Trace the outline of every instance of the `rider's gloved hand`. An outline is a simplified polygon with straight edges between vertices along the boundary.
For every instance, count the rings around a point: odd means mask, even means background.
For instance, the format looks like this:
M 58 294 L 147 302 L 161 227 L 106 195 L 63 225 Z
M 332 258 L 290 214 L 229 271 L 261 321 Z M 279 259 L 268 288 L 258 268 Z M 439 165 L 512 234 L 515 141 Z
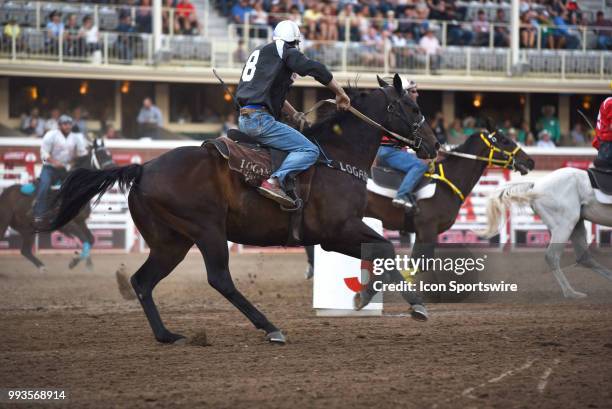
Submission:
M 350 107 L 350 99 L 347 94 L 343 91 L 342 92 L 337 94 L 336 97 L 336 104 L 339 109 L 344 110 L 348 110 Z

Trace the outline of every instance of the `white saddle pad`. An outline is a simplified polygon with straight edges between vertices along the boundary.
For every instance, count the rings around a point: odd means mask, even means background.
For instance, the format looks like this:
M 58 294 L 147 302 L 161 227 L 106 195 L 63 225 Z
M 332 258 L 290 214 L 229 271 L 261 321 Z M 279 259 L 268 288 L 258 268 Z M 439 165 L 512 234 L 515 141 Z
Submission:
M 397 194 L 397 190 L 392 189 L 383 187 L 375 183 L 373 179 L 368 179 L 367 184 L 367 190 L 378 195 L 390 198 L 395 198 Z M 431 183 L 424 186 L 415 193 L 416 199 L 421 200 L 431 198 L 435 194 L 437 183 Z
M 609 195 L 604 193 L 599 189 L 594 189 L 595 195 L 597 201 L 603 204 L 612 204 L 612 195 Z M 369 186 L 369 182 L 368 180 L 368 184 Z

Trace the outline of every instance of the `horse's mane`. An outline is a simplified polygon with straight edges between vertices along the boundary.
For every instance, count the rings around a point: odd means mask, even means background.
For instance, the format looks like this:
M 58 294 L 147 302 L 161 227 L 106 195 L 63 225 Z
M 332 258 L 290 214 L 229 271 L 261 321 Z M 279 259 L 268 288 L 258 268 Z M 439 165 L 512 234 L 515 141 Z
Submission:
M 324 142 L 328 138 L 336 137 L 334 127 L 336 126 L 340 126 L 348 120 L 354 118 L 350 112 L 337 110 L 336 107 L 330 104 L 328 108 L 319 116 L 317 121 L 308 128 L 304 130 L 304 135 L 310 139 L 316 137 L 318 142 Z M 351 100 L 351 105 L 359 105 L 360 103 L 371 91 L 366 91 L 349 84 L 345 91 Z

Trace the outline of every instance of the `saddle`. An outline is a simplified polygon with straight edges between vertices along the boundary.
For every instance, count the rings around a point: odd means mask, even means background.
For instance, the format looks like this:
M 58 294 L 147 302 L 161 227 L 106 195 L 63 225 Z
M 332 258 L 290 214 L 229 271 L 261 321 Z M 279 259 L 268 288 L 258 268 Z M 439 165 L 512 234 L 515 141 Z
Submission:
M 608 168 L 600 168 L 596 167 L 587 169 L 587 172 L 592 186 L 595 192 L 596 199 L 602 203 L 608 204 L 612 204 L 612 169 Z
M 370 191 L 385 197 L 393 198 L 397 196 L 397 191 L 405 176 L 406 173 L 387 167 L 373 165 L 371 169 L 371 179 L 368 179 L 367 188 Z M 421 200 L 429 198 L 435 194 L 436 186 L 433 179 L 426 177 L 422 177 L 414 190 L 416 199 Z
M 247 185 L 257 187 L 279 167 L 287 156 L 288 152 L 266 147 L 262 145 L 246 134 L 234 129 L 228 131 L 227 137 L 220 137 L 206 141 L 201 146 L 216 149 L 227 161 L 230 169 L 240 174 Z M 314 173 L 314 168 L 310 168 L 296 177 L 291 175 L 285 179 L 285 189 L 287 193 L 296 203 L 296 208 L 281 208 L 286 211 L 291 212 L 290 223 L 290 235 L 287 242 L 288 246 L 299 245 L 301 241 L 303 208 L 309 197 L 311 183 Z

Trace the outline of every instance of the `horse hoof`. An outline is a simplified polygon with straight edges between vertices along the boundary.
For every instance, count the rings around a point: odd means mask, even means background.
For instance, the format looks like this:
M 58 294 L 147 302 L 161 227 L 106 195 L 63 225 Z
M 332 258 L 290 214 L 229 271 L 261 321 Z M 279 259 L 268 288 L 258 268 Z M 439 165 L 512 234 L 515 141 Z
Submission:
M 171 343 L 174 345 L 180 346 L 188 344 L 187 343 L 187 338 L 185 337 L 181 337 L 179 338 L 173 342 Z
M 81 260 L 79 257 L 75 257 L 70 261 L 69 266 L 68 264 L 69 269 L 73 269 Z
M 180 345 L 184 345 L 187 341 L 186 337 L 183 336 L 179 334 L 175 334 L 168 331 L 162 336 L 157 338 L 158 342 L 166 344 Z
M 428 319 L 428 314 L 427 310 L 424 305 L 419 304 L 415 304 L 413 305 L 412 306 L 411 315 L 413 319 L 420 321 L 427 321 Z
M 576 291 L 572 291 L 574 292 L 569 292 L 564 294 L 565 298 L 574 299 L 579 299 L 586 298 L 588 294 Z
M 314 270 L 313 265 L 309 264 L 309 265 L 305 273 L 305 279 L 308 280 L 312 278 L 314 274 Z
M 94 266 L 92 261 L 90 257 L 89 256 L 86 260 L 86 267 L 87 271 L 92 272 L 94 271 Z
M 47 273 L 47 270 L 45 266 L 43 265 L 38 267 L 38 272 L 41 273 Z
M 354 295 L 353 302 L 354 309 L 355 311 L 359 311 L 369 304 L 371 298 L 364 296 L 362 292 L 359 292 Z
M 286 339 L 283 333 L 279 330 L 278 330 L 266 334 L 266 340 L 267 340 L 271 343 L 277 344 L 281 344 L 282 345 L 286 343 Z

